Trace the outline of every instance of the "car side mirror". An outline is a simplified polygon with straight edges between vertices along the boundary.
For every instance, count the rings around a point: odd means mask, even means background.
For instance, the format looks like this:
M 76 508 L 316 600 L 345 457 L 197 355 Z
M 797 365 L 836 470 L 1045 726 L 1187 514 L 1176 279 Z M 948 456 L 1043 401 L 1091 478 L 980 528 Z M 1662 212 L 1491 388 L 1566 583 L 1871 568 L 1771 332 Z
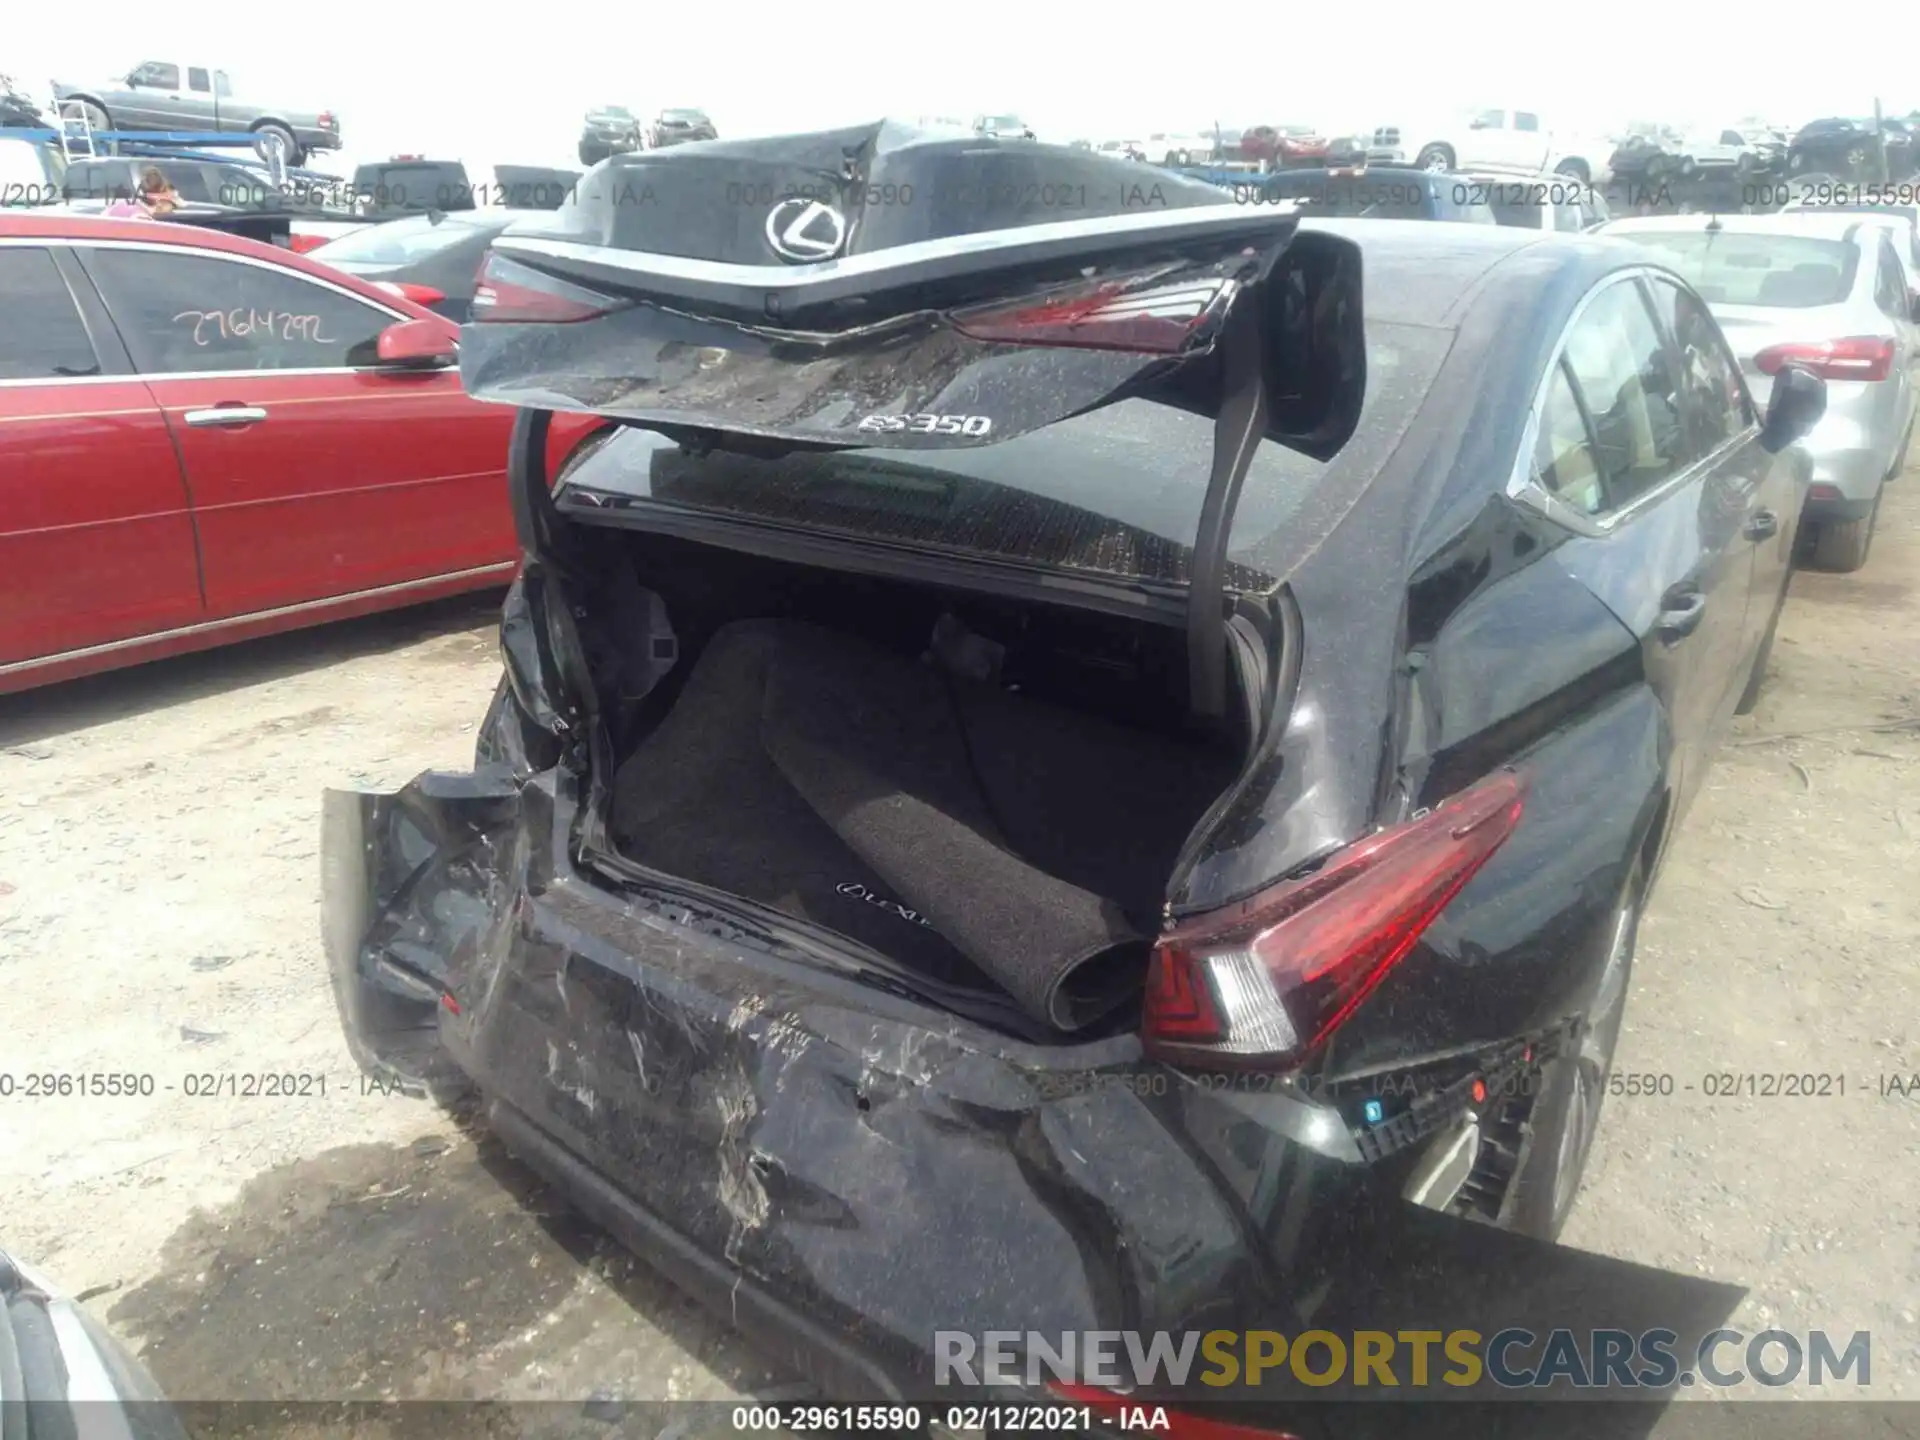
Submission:
M 1774 379 L 1768 406 L 1761 430 L 1761 443 L 1768 452 L 1777 453 L 1806 435 L 1824 415 L 1827 401 L 1827 391 L 1825 381 L 1804 368 L 1790 364 L 1783 367 Z
M 432 369 L 445 367 L 458 362 L 457 342 L 441 326 L 430 320 L 417 319 L 398 322 L 381 331 L 377 338 L 377 357 L 382 365 L 408 369 Z

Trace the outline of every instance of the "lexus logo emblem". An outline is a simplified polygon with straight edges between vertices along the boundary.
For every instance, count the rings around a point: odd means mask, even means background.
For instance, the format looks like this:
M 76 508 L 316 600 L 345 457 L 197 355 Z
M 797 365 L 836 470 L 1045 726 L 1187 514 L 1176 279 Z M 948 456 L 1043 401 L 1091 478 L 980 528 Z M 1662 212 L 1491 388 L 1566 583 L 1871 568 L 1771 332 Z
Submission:
M 781 202 L 769 212 L 765 226 L 768 243 L 775 253 L 788 262 L 799 263 L 824 261 L 838 256 L 846 238 L 847 220 L 839 210 L 823 202 L 801 197 L 793 197 Z

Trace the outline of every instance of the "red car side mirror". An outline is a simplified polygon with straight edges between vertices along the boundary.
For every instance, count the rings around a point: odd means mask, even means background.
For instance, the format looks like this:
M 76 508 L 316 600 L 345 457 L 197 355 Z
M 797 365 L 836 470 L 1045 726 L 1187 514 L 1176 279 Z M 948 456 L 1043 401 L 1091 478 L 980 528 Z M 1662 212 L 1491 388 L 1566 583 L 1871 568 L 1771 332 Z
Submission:
M 448 366 L 457 362 L 457 343 L 442 326 L 430 320 L 416 319 L 396 323 L 381 331 L 377 338 L 377 357 L 382 364 L 399 367 L 424 369 Z

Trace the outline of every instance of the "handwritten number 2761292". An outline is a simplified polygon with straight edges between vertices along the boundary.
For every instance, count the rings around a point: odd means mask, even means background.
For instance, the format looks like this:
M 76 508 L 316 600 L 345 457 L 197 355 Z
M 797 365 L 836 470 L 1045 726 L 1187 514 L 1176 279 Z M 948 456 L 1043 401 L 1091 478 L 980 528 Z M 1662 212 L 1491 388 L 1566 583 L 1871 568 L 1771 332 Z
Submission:
M 217 341 L 243 340 L 258 334 L 262 339 L 278 338 L 284 341 L 300 340 L 323 345 L 336 343 L 337 338 L 322 334 L 322 317 L 318 315 L 235 308 L 226 310 L 187 310 L 172 317 L 176 324 L 192 324 L 192 343 L 203 348 Z

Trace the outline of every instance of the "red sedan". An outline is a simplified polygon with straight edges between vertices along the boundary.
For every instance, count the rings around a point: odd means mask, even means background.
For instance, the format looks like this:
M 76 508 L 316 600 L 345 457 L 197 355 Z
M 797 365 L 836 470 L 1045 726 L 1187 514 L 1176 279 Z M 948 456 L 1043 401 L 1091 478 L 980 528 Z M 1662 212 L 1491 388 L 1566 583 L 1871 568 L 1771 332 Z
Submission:
M 457 326 L 409 300 L 274 246 L 161 221 L 0 214 L 0 621 L 0 693 L 227 642 L 506 583 L 519 561 L 503 473 L 513 410 L 472 400 L 462 391 L 456 356 Z M 548 474 L 600 423 L 582 416 L 554 428 Z
M 1262 126 L 1249 128 L 1241 138 L 1241 152 L 1244 159 L 1266 162 L 1273 170 L 1324 163 L 1329 149 L 1329 141 L 1310 127 L 1294 125 Z

